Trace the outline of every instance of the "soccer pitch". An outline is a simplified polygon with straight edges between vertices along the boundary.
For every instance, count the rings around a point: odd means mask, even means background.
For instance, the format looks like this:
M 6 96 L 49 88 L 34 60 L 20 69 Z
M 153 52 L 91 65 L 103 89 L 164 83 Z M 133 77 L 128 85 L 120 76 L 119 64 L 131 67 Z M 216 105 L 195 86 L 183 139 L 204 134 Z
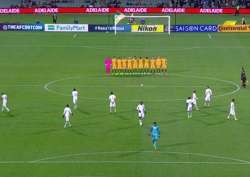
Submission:
M 0 176 L 7 177 L 236 177 L 247 177 L 250 172 L 250 136 L 249 101 L 250 97 L 249 88 L 240 89 L 240 70 L 243 65 L 247 73 L 250 72 L 250 35 L 235 33 L 172 33 L 170 37 L 166 34 L 146 34 L 120 33 L 116 36 L 112 33 L 70 33 L 16 32 L 1 32 L 0 56 L 0 91 L 8 94 L 11 113 L 0 113 L 0 138 L 2 142 L 0 146 Z M 163 56 L 168 58 L 168 76 L 135 76 L 123 77 L 105 76 L 104 58 L 113 56 Z M 184 23 L 222 23 L 226 20 L 237 19 L 241 18 L 227 15 L 219 16 L 215 15 L 211 16 L 193 15 L 195 16 L 177 16 L 177 22 Z M 72 105 L 71 92 L 74 87 L 80 92 L 78 110 L 73 110 L 74 114 L 71 121 L 72 128 L 63 129 L 64 122 L 62 115 L 63 109 L 66 104 Z M 35 19 L 49 23 L 52 17 L 43 16 L 21 15 L 23 16 L 1 16 L 1 21 L 33 23 Z M 200 111 L 194 111 L 192 119 L 187 119 L 185 104 L 185 99 L 192 94 L 192 89 L 196 89 Z M 150 127 L 154 121 L 158 122 L 161 132 L 158 151 L 154 151 L 149 134 Z M 139 127 L 136 109 L 137 104 L 140 100 L 144 101 L 147 112 L 143 127 Z M 107 23 L 108 16 L 83 16 L 79 18 L 81 23 Z M 203 106 L 204 96 L 204 90 L 208 84 L 213 90 L 215 96 L 209 108 Z M 231 98 L 236 98 L 236 113 L 239 121 L 227 120 L 229 105 Z M 117 95 L 117 113 L 110 114 L 108 99 L 111 90 Z M 66 23 L 72 21 L 73 15 L 59 15 L 59 21 Z

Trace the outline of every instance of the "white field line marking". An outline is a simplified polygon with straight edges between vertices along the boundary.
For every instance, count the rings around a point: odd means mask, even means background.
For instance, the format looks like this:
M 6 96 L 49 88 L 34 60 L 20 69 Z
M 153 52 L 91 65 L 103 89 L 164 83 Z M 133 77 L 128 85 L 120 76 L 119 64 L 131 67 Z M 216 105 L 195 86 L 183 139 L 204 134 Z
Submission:
M 49 82 L 44 85 L 44 89 L 49 92 L 59 95 L 66 96 L 72 96 L 70 95 L 65 94 L 58 92 L 54 91 L 48 88 L 49 86 L 58 82 L 67 80 L 81 78 L 79 77 L 70 77 L 66 78 L 55 80 Z
M 40 87 L 43 85 L 41 84 L 0 84 L 0 87 Z
M 104 176 L 68 176 L 71 177 L 106 177 Z
M 181 85 L 165 85 L 167 86 L 161 85 L 146 85 L 146 84 L 142 86 L 140 84 L 134 85 L 85 85 L 77 86 L 77 88 L 104 88 L 111 87 L 128 88 L 140 88 L 144 87 L 149 88 L 190 88 L 188 87 L 193 88 L 205 88 L 204 85 L 185 85 L 187 86 Z M 72 85 L 62 85 L 60 86 L 58 85 L 53 87 L 71 87 L 72 89 Z M 227 88 L 230 86 L 216 86 L 216 88 Z
M 234 94 L 240 90 L 240 86 L 232 81 L 231 81 L 220 79 L 215 78 L 211 77 L 206 77 L 194 76 L 175 74 L 168 74 L 170 75 L 182 77 L 192 78 L 210 80 L 222 82 L 235 86 L 236 89 L 230 92 L 227 92 L 223 94 L 213 96 L 215 97 L 213 98 L 217 97 L 221 97 Z M 48 87 L 50 86 L 57 83 L 57 82 L 74 79 L 78 79 L 81 77 L 67 77 L 69 78 L 64 78 L 56 80 L 51 81 L 45 84 L 44 87 L 45 90 L 52 93 L 63 96 L 71 96 L 70 94 L 66 94 L 59 92 L 53 90 Z M 182 101 L 186 99 L 178 98 L 176 99 L 161 99 L 147 100 L 145 101 L 156 102 L 167 102 L 178 101 Z M 82 97 L 83 99 L 90 100 L 100 100 L 104 101 L 107 99 L 100 98 L 96 98 Z M 130 100 L 121 100 L 124 102 L 136 102 L 141 101 L 136 99 L 132 99 Z M 142 87 L 140 86 L 138 85 L 138 87 Z M 73 89 L 73 86 L 72 87 Z
M 76 32 L 73 36 L 73 39 L 75 39 L 78 35 Z
M 207 34 L 209 39 L 212 39 L 212 35 L 208 33 L 209 34 Z
M 193 76 L 185 75 L 175 74 L 171 74 L 174 75 L 184 77 L 191 78 L 189 77 L 193 78 L 204 79 L 217 81 L 227 83 L 232 85 L 235 86 L 236 89 L 231 92 L 223 93 L 225 94 L 216 95 L 213 97 L 221 97 L 234 94 L 240 90 L 240 86 L 234 82 L 232 81 L 220 79 L 211 77 L 205 77 Z
M 32 161 L 30 161 L 30 163 L 34 163 L 51 160 L 66 158 L 70 157 L 74 157 L 95 155 L 112 154 L 119 154 L 136 153 L 155 153 L 155 151 L 112 151 L 108 152 L 100 152 L 84 153 L 70 154 L 55 156 L 48 157 Z M 250 161 L 234 158 L 222 156 L 220 155 L 214 155 L 201 153 L 181 152 L 176 152 L 160 151 L 159 154 L 176 154 L 190 156 L 190 155 L 193 156 L 205 157 L 210 158 L 223 160 L 227 160 L 240 163 L 250 163 Z
M 196 161 L 198 162 L 192 161 L 113 161 L 109 160 L 107 161 L 97 160 L 95 161 L 91 160 L 81 161 L 77 160 L 79 161 L 42 161 L 34 163 L 29 161 L 0 161 L 0 165 L 13 164 L 34 164 L 32 165 L 39 164 L 191 164 L 198 165 L 202 164 L 215 165 L 250 165 L 250 163 L 242 162 L 229 162 L 217 161 L 219 162 L 213 161 Z
M 104 176 L 68 176 L 71 177 L 106 177 Z
M 119 46 L 119 48 L 115 48 L 115 46 L 97 46 L 79 45 L 0 45 L 0 47 L 11 47 L 28 48 L 81 48 L 103 50 L 107 50 L 109 49 L 121 51 L 174 51 L 187 50 L 200 49 L 200 47 L 199 46 L 178 48 L 159 48 L 155 49 L 149 48 L 142 48 L 127 46 Z
M 103 50 L 107 50 L 126 51 L 181 51 L 186 50 L 205 49 L 249 49 L 250 47 L 248 46 L 243 46 L 245 47 L 239 46 L 198 46 L 184 47 L 160 48 L 154 48 L 156 49 L 150 48 L 143 48 L 136 46 L 126 46 L 128 45 L 121 46 L 120 45 L 118 49 L 116 46 L 99 46 L 81 45 L 58 45 L 54 44 L 56 45 L 0 45 L 0 47 L 9 47 L 14 48 L 12 47 L 27 48 L 81 48 Z

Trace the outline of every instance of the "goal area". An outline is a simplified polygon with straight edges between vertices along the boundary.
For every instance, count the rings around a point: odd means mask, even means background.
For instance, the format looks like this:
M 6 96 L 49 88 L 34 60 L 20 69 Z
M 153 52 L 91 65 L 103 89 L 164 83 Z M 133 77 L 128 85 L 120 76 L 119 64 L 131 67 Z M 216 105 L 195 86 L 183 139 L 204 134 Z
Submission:
M 116 36 L 118 32 L 117 27 L 119 24 L 123 19 L 127 19 L 129 22 L 129 24 L 134 25 L 141 25 L 150 26 L 148 23 L 147 25 L 147 21 L 151 21 L 151 26 L 152 25 L 156 25 L 154 26 L 160 25 L 164 25 L 164 32 L 167 32 L 169 36 L 170 35 L 171 29 L 171 17 L 169 15 L 155 16 L 156 15 L 152 16 L 144 15 L 146 16 L 139 15 L 141 16 L 135 15 L 115 14 L 114 17 L 114 33 Z M 138 24 L 137 21 L 138 20 L 140 20 L 140 23 Z M 159 19 L 161 19 L 160 21 L 159 23 Z M 145 24 L 141 23 L 144 22 Z M 154 24 L 152 24 L 153 21 Z

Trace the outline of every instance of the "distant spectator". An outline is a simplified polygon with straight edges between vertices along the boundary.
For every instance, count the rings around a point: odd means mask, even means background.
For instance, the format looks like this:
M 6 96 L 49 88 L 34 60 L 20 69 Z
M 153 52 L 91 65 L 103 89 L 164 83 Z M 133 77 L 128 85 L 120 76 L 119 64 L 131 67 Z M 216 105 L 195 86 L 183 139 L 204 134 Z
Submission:
M 144 25 L 145 25 L 146 22 L 144 18 L 143 17 L 140 21 L 141 24 Z
M 53 14 L 52 17 L 53 23 L 56 24 L 57 22 L 57 14 Z
M 135 22 L 135 18 L 133 17 L 133 13 L 130 18 L 129 16 L 129 22 L 130 24 L 134 24 Z
M 74 24 L 79 24 L 79 21 L 78 17 L 74 17 Z
M 240 10 L 240 6 L 239 3 L 236 7 L 235 14 L 235 16 L 239 15 Z
M 247 80 L 246 71 L 245 73 L 244 67 L 242 67 L 241 72 L 241 84 L 243 88 L 246 88 Z
M 20 4 L 15 4 L 10 0 L 9 1 L 9 6 L 16 7 L 72 7 L 83 7 L 81 6 L 88 7 L 143 7 L 184 7 L 207 8 L 236 8 L 235 10 L 235 14 L 238 15 L 238 12 L 236 7 L 237 5 L 238 9 L 241 7 L 249 7 L 250 5 L 250 0 L 20 0 Z M 1 7 L 1 3 L 0 1 L 0 5 Z
M 245 17 L 242 17 L 241 23 L 242 25 L 246 25 L 246 21 Z

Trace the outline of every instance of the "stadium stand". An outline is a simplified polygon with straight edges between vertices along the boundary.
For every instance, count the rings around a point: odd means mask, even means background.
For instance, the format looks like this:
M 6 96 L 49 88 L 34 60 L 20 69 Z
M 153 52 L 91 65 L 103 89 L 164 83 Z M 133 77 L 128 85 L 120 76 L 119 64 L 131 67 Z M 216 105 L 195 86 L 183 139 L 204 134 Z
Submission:
M 214 8 L 218 8 L 235 7 L 239 4 L 241 8 L 250 7 L 250 0 L 152 0 L 97 0 L 3 0 L 1 1 L 0 2 L 0 7 L 191 7 Z
M 20 5 L 20 0 L 4 0 L 6 1 L 2 0 L 4 1 L 0 1 L 0 7 L 12 7 Z

